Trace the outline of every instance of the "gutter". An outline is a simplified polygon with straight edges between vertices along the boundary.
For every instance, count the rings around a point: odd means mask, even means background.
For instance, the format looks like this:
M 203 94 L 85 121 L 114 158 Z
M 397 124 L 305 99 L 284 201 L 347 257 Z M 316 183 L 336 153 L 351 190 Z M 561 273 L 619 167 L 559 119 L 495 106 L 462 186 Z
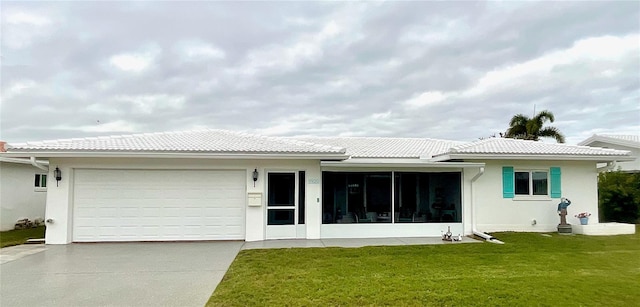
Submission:
M 30 152 L 10 151 L 12 152 L 3 152 L 1 156 L 10 157 L 21 157 L 30 156 L 36 154 L 39 156 L 53 158 L 53 157 L 64 158 L 173 158 L 222 159 L 293 159 L 334 160 L 340 160 L 349 159 L 349 155 L 338 153 L 333 154 L 311 153 L 213 153 L 191 152 L 137 152 L 125 151 L 103 152 L 84 151 L 72 152 L 40 151 Z
M 30 156 L 30 161 L 31 165 L 40 169 L 48 172 L 49 170 L 48 165 L 46 166 L 40 162 L 36 161 L 36 158 L 32 156 L 31 158 Z
M 33 165 L 40 169 L 47 170 L 48 170 L 48 168 L 49 162 L 45 160 L 35 160 L 35 158 L 32 158 L 38 166 L 34 165 L 31 159 L 21 158 L 12 158 L 1 156 L 0 157 L 0 162 L 12 163 L 23 164 L 28 164 Z
M 431 161 L 436 162 L 452 160 L 467 160 L 471 159 L 488 160 L 551 160 L 555 161 L 559 160 L 564 161 L 595 161 L 599 162 L 620 161 L 634 161 L 636 157 L 628 155 L 584 155 L 540 154 L 501 154 L 497 153 L 495 154 L 449 154 L 437 156 L 432 158 Z
M 474 195 L 474 183 L 477 179 L 483 175 L 485 171 L 485 167 L 480 167 L 478 173 L 471 180 L 471 204 L 472 226 L 472 230 L 473 234 L 482 238 L 489 242 L 497 244 L 503 244 L 505 243 L 492 236 L 478 230 L 476 226 L 476 219 Z
M 598 172 L 607 172 L 612 170 L 616 167 L 617 163 L 617 161 L 611 161 L 606 164 L 606 166 L 602 167 L 597 169 Z

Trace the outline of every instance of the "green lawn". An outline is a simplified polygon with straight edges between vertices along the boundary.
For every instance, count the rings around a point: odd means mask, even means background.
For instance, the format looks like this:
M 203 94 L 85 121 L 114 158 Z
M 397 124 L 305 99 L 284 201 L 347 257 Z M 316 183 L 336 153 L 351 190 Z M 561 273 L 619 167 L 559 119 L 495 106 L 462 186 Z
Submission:
M 18 245 L 23 244 L 29 239 L 33 239 L 44 238 L 45 234 L 45 226 L 40 226 L 40 227 L 25 229 L 17 230 L 13 230 L 0 232 L 0 247 L 4 247 Z
M 499 245 L 490 243 L 351 248 L 317 248 L 250 250 L 241 251 L 207 304 L 211 306 L 314 305 L 326 306 L 347 305 L 516 306 L 636 306 L 640 300 L 640 230 L 638 226 L 636 235 L 597 237 L 576 235 L 564 236 L 553 234 L 549 237 L 532 233 L 503 233 L 493 234 L 507 244 Z

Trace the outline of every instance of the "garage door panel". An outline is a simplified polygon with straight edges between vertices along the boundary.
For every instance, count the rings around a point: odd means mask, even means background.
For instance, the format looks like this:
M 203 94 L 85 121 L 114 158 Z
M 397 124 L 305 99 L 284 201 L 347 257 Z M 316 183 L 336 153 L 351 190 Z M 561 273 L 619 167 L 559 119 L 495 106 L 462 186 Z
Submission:
M 74 190 L 74 241 L 81 242 L 109 241 L 209 240 L 244 239 L 245 221 L 245 171 L 186 171 L 164 170 L 76 170 Z

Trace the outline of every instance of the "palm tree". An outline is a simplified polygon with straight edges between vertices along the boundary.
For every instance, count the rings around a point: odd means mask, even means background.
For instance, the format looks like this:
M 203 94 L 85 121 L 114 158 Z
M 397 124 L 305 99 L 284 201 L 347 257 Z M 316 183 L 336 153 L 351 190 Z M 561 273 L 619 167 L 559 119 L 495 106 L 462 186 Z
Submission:
M 510 126 L 505 135 L 506 138 L 510 138 L 530 140 L 538 141 L 540 137 L 550 137 L 555 139 L 559 143 L 564 143 L 565 141 L 564 135 L 555 127 L 543 127 L 546 121 L 554 122 L 554 117 L 553 113 L 547 110 L 543 110 L 537 114 L 532 118 L 522 114 L 518 114 L 513 116 L 509 124 Z

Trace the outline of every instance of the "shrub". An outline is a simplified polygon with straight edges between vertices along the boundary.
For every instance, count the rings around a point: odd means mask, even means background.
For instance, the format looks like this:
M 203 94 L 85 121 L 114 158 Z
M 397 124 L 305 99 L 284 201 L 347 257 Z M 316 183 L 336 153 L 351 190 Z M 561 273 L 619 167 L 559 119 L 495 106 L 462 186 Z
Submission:
M 640 214 L 640 173 L 625 173 L 618 170 L 613 172 L 605 172 L 599 174 L 598 189 L 600 213 L 601 220 L 610 222 L 614 221 L 617 222 L 636 223 Z

